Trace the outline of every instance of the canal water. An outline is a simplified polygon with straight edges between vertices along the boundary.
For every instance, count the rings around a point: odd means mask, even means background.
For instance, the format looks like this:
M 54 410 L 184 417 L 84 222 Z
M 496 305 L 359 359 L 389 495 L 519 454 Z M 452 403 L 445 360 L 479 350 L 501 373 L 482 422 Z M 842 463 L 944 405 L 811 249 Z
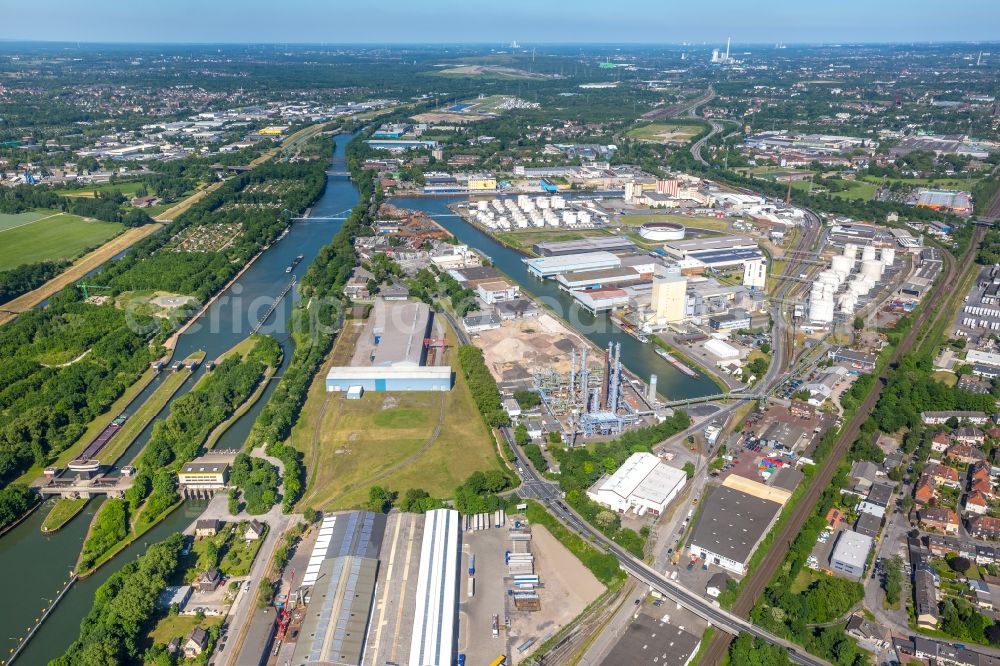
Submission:
M 524 255 L 501 244 L 485 233 L 455 215 L 448 209 L 448 205 L 467 200 L 461 197 L 400 198 L 390 200 L 395 206 L 426 212 L 464 243 L 487 255 L 495 266 L 518 283 L 523 291 L 528 292 L 553 309 L 556 313 L 589 339 L 605 350 L 611 341 L 621 343 L 621 357 L 623 365 L 643 380 L 648 382 L 651 372 L 658 376 L 658 392 L 667 399 L 684 399 L 716 394 L 721 391 L 714 381 L 700 373 L 697 377 L 688 377 L 655 353 L 652 344 L 643 344 L 612 324 L 606 313 L 594 315 L 580 307 L 567 293 L 559 289 L 554 281 L 541 281 L 531 276 L 522 260 Z
M 333 238 L 357 199 L 357 190 L 347 177 L 330 176 L 324 193 L 311 210 L 312 219 L 293 222 L 288 235 L 264 252 L 240 278 L 214 302 L 198 321 L 179 337 L 174 358 L 182 358 L 200 349 L 212 360 L 245 338 L 295 274 L 301 277 L 320 249 Z M 45 505 L 0 539 L 0 571 L 4 572 L 9 602 L 0 606 L 0 626 L 5 627 L 0 655 L 9 654 L 66 581 L 78 558 L 90 521 L 102 502 L 95 498 L 63 529 L 47 537 L 39 530 L 49 507 Z M 62 654 L 79 634 L 79 624 L 89 610 L 97 587 L 125 562 L 138 556 L 149 545 L 187 527 L 204 509 L 205 503 L 189 501 L 91 577 L 77 583 L 66 595 L 18 658 L 16 664 L 41 665 Z M 284 348 L 283 364 L 276 376 L 280 376 L 292 357 L 295 345 L 289 333 L 289 319 L 296 290 L 290 291 L 259 332 L 275 336 Z M 252 425 L 277 383 L 273 379 L 258 402 L 227 430 L 216 447 L 241 448 Z M 355 135 L 337 135 L 331 170 L 345 172 L 344 147 Z M 152 429 L 151 423 L 122 457 L 121 466 L 133 460 L 148 440 Z M 134 410 L 163 380 L 157 377 L 132 405 Z M 202 368 L 180 388 L 174 399 L 192 389 L 198 376 L 206 371 Z M 304 257 L 291 274 L 284 271 L 298 254 Z M 164 418 L 170 411 L 165 408 L 156 419 Z

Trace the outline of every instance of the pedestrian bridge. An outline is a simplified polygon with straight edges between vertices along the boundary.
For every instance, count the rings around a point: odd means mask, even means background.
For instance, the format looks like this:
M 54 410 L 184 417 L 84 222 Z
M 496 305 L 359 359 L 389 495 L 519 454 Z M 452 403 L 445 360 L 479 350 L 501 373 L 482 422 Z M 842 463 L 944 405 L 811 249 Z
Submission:
M 685 399 L 669 401 L 662 403 L 665 407 L 676 407 L 693 404 L 708 402 L 727 400 L 751 400 L 766 399 L 767 395 L 763 393 L 731 392 L 729 393 L 724 393 Z

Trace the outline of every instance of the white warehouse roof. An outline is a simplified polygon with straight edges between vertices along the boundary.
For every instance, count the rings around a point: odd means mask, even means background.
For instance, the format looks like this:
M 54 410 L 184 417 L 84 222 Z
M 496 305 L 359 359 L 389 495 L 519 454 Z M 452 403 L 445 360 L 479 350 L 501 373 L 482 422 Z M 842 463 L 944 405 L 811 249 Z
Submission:
M 414 618 L 409 660 L 410 666 L 446 665 L 454 663 L 453 646 L 457 600 L 459 515 L 457 511 L 449 509 L 438 509 L 427 512 L 422 542 L 416 594 L 417 602 Z
M 704 348 L 711 353 L 721 359 L 737 359 L 740 355 L 738 350 L 734 347 L 720 340 L 714 338 L 704 343 Z
M 639 504 L 647 507 L 658 506 L 660 511 L 676 494 L 688 477 L 685 472 L 667 465 L 651 453 L 639 452 L 631 455 L 614 474 L 599 482 L 592 491 L 592 496 L 596 501 L 604 503 L 613 503 L 616 507 Z

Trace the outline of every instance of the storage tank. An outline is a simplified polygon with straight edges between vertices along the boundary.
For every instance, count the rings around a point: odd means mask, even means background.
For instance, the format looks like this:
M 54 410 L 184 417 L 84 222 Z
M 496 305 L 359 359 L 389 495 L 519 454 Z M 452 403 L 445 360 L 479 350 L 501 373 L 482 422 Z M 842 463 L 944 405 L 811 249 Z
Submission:
M 850 243 L 845 243 L 843 255 L 844 256 L 852 260 L 852 262 L 857 259 L 857 245 Z
M 883 268 L 882 263 L 872 258 L 873 259 L 863 260 L 861 266 L 861 274 L 875 283 L 881 276 Z
M 856 296 L 850 293 L 844 293 L 838 299 L 838 308 L 841 313 L 853 314 L 856 307 Z
M 831 265 L 831 269 L 838 272 L 849 274 L 853 268 L 854 261 L 849 257 L 841 255 L 837 255 L 832 258 Z
M 868 261 L 876 259 L 876 248 L 870 245 L 863 247 L 862 254 L 862 261 Z
M 834 272 L 830 270 L 823 270 L 817 277 L 818 282 L 831 285 L 835 287 L 840 285 L 841 281 L 840 277 Z
M 895 249 L 891 248 L 883 248 L 881 251 L 881 259 L 882 263 L 886 266 L 892 266 L 894 262 L 895 253 Z
M 811 321 L 819 323 L 829 323 L 833 321 L 834 307 L 834 301 L 830 298 L 824 298 L 820 299 L 811 299 L 809 312 Z

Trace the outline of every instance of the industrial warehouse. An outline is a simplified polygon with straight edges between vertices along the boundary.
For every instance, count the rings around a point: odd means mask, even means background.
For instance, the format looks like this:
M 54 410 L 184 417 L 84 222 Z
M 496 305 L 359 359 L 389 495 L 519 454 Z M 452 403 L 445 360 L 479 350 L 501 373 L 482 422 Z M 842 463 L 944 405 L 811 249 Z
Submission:
M 452 388 L 452 371 L 450 366 L 428 365 L 428 348 L 438 337 L 431 337 L 433 329 L 433 316 L 428 305 L 421 302 L 393 301 L 380 298 L 375 301 L 373 312 L 359 341 L 350 365 L 330 367 L 326 379 L 327 392 L 348 392 L 349 397 L 357 397 L 360 391 L 446 391 Z
M 685 471 L 665 465 L 656 455 L 645 452 L 638 452 L 630 456 L 614 474 L 602 477 L 587 493 L 591 499 L 619 513 L 625 513 L 633 509 L 639 517 L 648 513 L 655 516 L 660 515 L 666 507 L 677 495 L 685 484 L 687 477 Z
M 417 666 L 454 663 L 455 635 L 457 621 L 460 520 L 457 511 L 439 508 L 423 515 L 395 513 L 388 515 L 357 511 L 324 516 L 300 589 L 306 606 L 292 662 L 296 666 L 373 663 L 396 663 Z

